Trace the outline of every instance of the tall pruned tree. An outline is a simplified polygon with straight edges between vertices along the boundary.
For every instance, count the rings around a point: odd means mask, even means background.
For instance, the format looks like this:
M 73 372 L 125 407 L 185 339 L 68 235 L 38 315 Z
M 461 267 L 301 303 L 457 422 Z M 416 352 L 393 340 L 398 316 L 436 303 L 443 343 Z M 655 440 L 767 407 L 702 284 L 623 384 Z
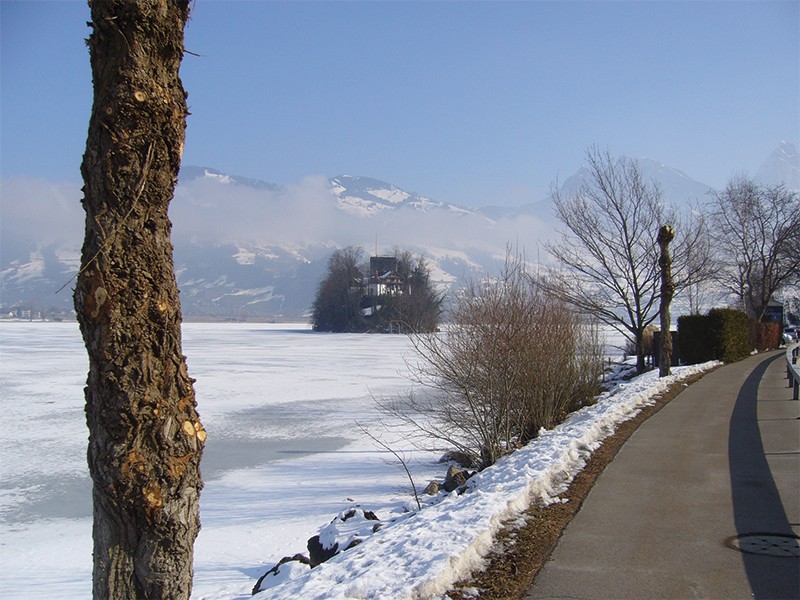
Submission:
M 659 350 L 659 377 L 665 377 L 670 375 L 673 349 L 671 330 L 670 306 L 674 295 L 674 284 L 672 276 L 672 261 L 668 246 L 674 238 L 675 232 L 671 226 L 665 225 L 659 229 L 657 240 L 660 249 L 659 266 L 661 283 L 660 290 L 660 326 L 661 330 Z
M 681 223 L 676 213 L 664 205 L 660 188 L 655 182 L 645 180 L 636 161 L 625 157 L 616 160 L 607 152 L 592 146 L 586 153 L 590 178 L 576 193 L 564 195 L 554 188 L 555 214 L 565 227 L 558 239 L 546 245 L 557 264 L 542 277 L 542 285 L 571 304 L 617 330 L 636 346 L 638 371 L 645 370 L 644 339 L 645 331 L 658 315 L 658 302 L 660 295 L 657 236 L 660 226 L 666 223 L 674 226 L 678 234 L 673 247 L 673 264 L 675 293 L 694 283 L 710 276 L 711 265 L 707 251 L 705 222 L 700 218 Z
M 717 279 L 722 286 L 737 297 L 746 313 L 753 319 L 760 320 L 773 296 L 782 286 L 800 282 L 800 196 L 782 186 L 761 186 L 746 177 L 738 177 L 731 180 L 723 191 L 712 194 L 711 211 L 713 241 L 721 264 Z
M 193 545 L 199 530 L 199 496 L 202 485 L 199 464 L 206 435 L 196 411 L 195 393 L 181 348 L 181 311 L 173 265 L 168 208 L 176 184 L 185 137 L 187 106 L 179 70 L 184 51 L 183 30 L 190 11 L 189 0 L 90 0 L 92 34 L 88 40 L 94 91 L 86 148 L 81 167 L 84 183 L 85 235 L 74 303 L 89 359 L 89 370 L 85 394 L 89 433 L 88 462 L 93 485 L 93 597 L 100 599 L 189 598 L 192 586 Z

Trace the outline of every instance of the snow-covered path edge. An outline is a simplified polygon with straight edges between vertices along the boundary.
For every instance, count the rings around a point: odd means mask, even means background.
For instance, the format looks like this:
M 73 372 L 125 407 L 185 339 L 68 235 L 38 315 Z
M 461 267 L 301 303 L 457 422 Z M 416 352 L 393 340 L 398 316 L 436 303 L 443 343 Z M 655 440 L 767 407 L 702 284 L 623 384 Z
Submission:
M 299 577 L 270 588 L 256 597 L 272 598 L 337 599 L 363 598 L 392 600 L 441 598 L 454 584 L 482 566 L 495 537 L 505 522 L 515 519 L 536 500 L 553 503 L 585 465 L 592 452 L 624 422 L 632 418 L 644 407 L 655 403 L 655 397 L 671 385 L 692 375 L 711 369 L 721 363 L 709 362 L 703 364 L 675 368 L 671 376 L 659 380 L 657 371 L 648 372 L 599 397 L 597 403 L 573 413 L 566 421 L 551 430 L 541 432 L 535 440 L 470 479 L 467 491 L 461 495 L 453 492 L 437 504 L 425 508 L 409 518 L 386 527 L 353 548 L 336 556 Z

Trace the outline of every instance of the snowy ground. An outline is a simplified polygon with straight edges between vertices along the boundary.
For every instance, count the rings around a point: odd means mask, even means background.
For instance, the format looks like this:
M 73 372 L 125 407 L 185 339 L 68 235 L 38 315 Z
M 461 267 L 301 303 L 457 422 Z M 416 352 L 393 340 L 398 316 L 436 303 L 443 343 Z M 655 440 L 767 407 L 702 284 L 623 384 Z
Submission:
M 405 393 L 409 386 L 403 358 L 412 354 L 406 336 L 312 334 L 304 325 L 221 324 L 184 324 L 184 348 L 196 386 L 201 416 L 210 436 L 202 465 L 206 485 L 201 498 L 202 531 L 196 545 L 194 598 L 227 600 L 248 597 L 257 578 L 282 557 L 305 551 L 306 540 L 340 512 L 358 503 L 386 520 L 399 517 L 410 502 L 410 484 L 397 460 L 366 437 L 354 423 L 375 423 L 374 398 Z M 82 390 L 87 366 L 76 324 L 4 322 L 0 324 L 0 597 L 7 599 L 32 597 L 87 598 L 91 588 L 91 502 L 85 464 L 86 435 Z M 270 591 L 269 598 L 409 598 L 437 594 L 479 562 L 500 522 L 515 517 L 533 498 L 555 496 L 593 448 L 613 429 L 614 423 L 631 416 L 662 385 L 649 375 L 539 438 L 535 443 L 473 479 L 473 491 L 453 496 L 383 529 L 359 546 Z M 401 440 L 385 438 L 406 457 L 417 483 L 443 477 L 444 466 L 435 463 L 440 454 L 419 452 Z

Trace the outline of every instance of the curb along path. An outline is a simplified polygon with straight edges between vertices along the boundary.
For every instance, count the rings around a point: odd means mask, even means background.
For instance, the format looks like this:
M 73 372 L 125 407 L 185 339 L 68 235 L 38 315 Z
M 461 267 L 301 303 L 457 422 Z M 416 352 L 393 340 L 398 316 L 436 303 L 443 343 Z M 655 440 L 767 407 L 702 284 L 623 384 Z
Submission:
M 682 392 L 634 433 L 601 475 L 524 599 L 567 598 L 654 598 L 800 598 L 800 561 L 796 536 L 800 534 L 800 402 L 794 400 L 787 383 L 784 352 L 761 354 L 715 370 Z

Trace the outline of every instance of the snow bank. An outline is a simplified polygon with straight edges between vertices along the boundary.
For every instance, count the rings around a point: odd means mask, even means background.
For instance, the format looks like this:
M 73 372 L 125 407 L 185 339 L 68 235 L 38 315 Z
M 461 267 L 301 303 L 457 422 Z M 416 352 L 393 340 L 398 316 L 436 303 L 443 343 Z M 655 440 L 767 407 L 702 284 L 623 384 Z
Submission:
M 712 363 L 675 368 L 672 376 L 660 380 L 656 371 L 647 373 L 601 396 L 596 404 L 578 411 L 552 430 L 542 430 L 536 440 L 473 477 L 462 495 L 454 492 L 444 497 L 442 501 L 380 530 L 359 545 L 310 570 L 297 570 L 295 579 L 286 579 L 255 597 L 316 599 L 322 600 L 370 598 L 399 600 L 441 597 L 456 582 L 482 566 L 494 538 L 504 522 L 516 518 L 536 500 L 548 503 L 559 501 L 558 497 L 582 468 L 590 455 L 615 429 L 617 425 L 635 416 L 642 408 L 655 402 L 655 397 L 673 383 L 717 365 Z

